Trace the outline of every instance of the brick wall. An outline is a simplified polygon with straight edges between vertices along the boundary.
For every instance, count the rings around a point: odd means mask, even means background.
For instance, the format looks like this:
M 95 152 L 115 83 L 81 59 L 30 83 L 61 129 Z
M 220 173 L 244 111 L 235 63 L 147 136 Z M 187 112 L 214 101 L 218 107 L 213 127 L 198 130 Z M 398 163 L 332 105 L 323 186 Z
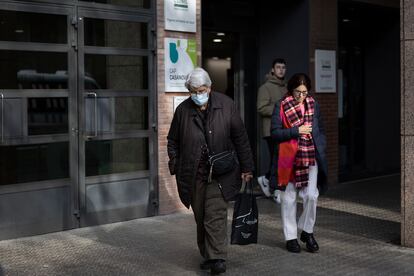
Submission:
M 314 0 L 309 1 L 310 9 L 310 30 L 309 37 L 310 41 L 309 46 L 310 59 L 309 68 L 310 76 L 314 85 L 315 83 L 315 61 L 314 57 L 315 49 L 333 50 L 337 51 L 337 1 L 327 0 Z M 321 108 L 322 118 L 325 125 L 327 137 L 328 178 L 329 183 L 334 184 L 338 182 L 338 115 L 338 100 L 337 93 L 316 93 L 315 97 L 320 104 Z
M 184 211 L 185 207 L 180 202 L 177 191 L 175 178 L 170 176 L 168 168 L 167 143 L 167 136 L 173 115 L 173 96 L 183 96 L 183 93 L 165 93 L 164 78 L 164 37 L 181 38 L 187 38 L 196 39 L 197 43 L 197 48 L 198 64 L 201 64 L 201 0 L 196 0 L 197 10 L 197 33 L 187 33 L 168 31 L 164 30 L 164 0 L 157 0 L 157 79 L 158 127 L 158 169 L 159 201 L 159 214 L 166 214 L 178 211 Z

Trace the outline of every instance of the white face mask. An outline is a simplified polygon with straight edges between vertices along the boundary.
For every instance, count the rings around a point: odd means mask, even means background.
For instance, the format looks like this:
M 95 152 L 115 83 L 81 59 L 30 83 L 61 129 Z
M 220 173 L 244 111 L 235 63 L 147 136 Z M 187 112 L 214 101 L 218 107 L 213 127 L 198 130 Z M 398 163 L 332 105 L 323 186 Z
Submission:
M 198 94 L 193 94 L 192 93 L 191 98 L 196 105 L 201 106 L 205 105 L 208 102 L 209 96 L 208 92 L 204 92 L 206 93 Z

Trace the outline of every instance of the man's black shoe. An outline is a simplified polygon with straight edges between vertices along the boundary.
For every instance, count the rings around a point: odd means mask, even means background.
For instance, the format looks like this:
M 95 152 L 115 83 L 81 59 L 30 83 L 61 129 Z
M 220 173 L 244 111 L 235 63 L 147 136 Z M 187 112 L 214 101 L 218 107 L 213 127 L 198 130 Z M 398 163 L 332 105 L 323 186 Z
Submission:
M 308 251 L 313 253 L 319 250 L 319 247 L 312 233 L 308 233 L 304 231 L 302 231 L 300 239 L 302 242 L 306 243 L 306 247 L 308 250 Z
M 207 260 L 204 261 L 204 262 L 200 264 L 200 269 L 204 270 L 208 270 L 211 269 L 212 265 L 214 264 L 215 260 L 211 259 Z
M 217 259 L 219 260 L 215 260 L 211 267 L 211 274 L 215 275 L 218 274 L 226 272 L 226 265 L 225 260 Z
M 293 240 L 288 240 L 286 243 L 286 249 L 290 252 L 295 253 L 299 253 L 301 250 L 300 246 L 297 240 L 298 239 L 291 239 Z

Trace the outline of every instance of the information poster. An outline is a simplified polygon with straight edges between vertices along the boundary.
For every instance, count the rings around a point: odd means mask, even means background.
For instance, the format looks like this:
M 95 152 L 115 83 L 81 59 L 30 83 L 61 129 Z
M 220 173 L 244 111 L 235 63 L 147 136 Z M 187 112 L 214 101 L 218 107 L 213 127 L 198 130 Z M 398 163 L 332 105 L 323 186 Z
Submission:
M 335 51 L 327 50 L 315 50 L 315 86 L 316 92 L 323 93 L 336 93 L 336 62 Z
M 186 77 L 196 66 L 197 58 L 196 43 L 196 39 L 185 39 L 169 38 L 165 38 L 165 92 L 189 92 L 185 87 L 185 83 Z

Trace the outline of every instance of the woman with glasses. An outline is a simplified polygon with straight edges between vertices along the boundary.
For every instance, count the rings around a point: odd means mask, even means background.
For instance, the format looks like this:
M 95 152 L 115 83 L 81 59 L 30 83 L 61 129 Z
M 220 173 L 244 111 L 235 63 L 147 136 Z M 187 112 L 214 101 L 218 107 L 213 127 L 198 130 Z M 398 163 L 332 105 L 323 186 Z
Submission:
M 276 144 L 274 163 L 271 179 L 280 191 L 281 214 L 287 251 L 298 253 L 302 250 L 297 240 L 299 228 L 301 231 L 300 240 L 305 243 L 308 251 L 313 253 L 320 249 L 314 237 L 313 232 L 316 219 L 316 209 L 319 192 L 323 193 L 326 189 L 327 183 L 327 165 L 325 153 L 326 141 L 324 129 L 321 118 L 319 104 L 310 94 L 311 82 L 307 74 L 299 73 L 291 77 L 287 85 L 288 92 L 276 105 L 272 116 L 271 129 L 271 135 Z M 296 218 L 297 202 L 297 193 L 303 199 L 303 211 L 298 222 Z
M 175 112 L 168 135 L 168 149 L 170 173 L 176 176 L 178 190 L 181 201 L 187 208 L 192 207 L 197 227 L 197 240 L 199 251 L 204 260 L 200 265 L 200 269 L 211 270 L 212 274 L 222 273 L 226 271 L 227 243 L 227 213 L 228 201 L 234 198 L 241 188 L 241 180 L 248 181 L 252 178 L 253 164 L 252 154 L 247 134 L 242 121 L 233 101 L 225 95 L 211 90 L 211 81 L 207 72 L 201 68 L 195 68 L 187 77 L 185 85 L 189 91 L 189 98 L 179 105 Z M 228 156 L 226 164 L 221 163 L 220 167 L 210 166 L 209 159 L 217 155 Z

